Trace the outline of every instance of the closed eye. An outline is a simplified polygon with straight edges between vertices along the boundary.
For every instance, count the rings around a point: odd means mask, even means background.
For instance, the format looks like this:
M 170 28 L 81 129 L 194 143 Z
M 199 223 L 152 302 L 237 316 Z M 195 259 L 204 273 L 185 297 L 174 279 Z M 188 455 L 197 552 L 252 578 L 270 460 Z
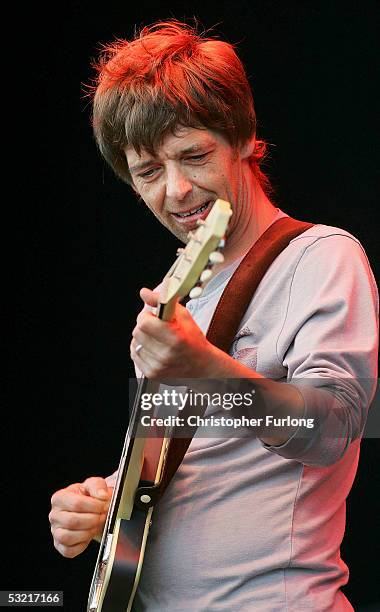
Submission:
M 149 178 L 154 175 L 154 174 L 157 170 L 157 168 L 151 168 L 143 172 L 138 175 L 141 178 Z
M 203 153 L 203 154 L 194 155 L 186 158 L 187 160 L 194 161 L 200 161 L 204 159 L 207 155 L 207 153 Z

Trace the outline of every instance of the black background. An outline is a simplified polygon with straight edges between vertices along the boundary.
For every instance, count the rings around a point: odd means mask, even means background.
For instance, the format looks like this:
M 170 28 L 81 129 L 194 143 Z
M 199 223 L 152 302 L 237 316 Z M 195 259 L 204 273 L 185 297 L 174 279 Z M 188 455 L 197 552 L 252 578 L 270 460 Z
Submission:
M 11 338 L 6 353 L 9 386 L 4 404 L 3 433 L 3 516 L 2 589 L 64 589 L 66 611 L 75 612 L 84 610 L 97 550 L 95 544 L 75 560 L 64 559 L 53 549 L 47 516 L 53 491 L 90 475 L 107 475 L 116 469 L 128 416 L 127 399 L 128 377 L 133 375 L 129 354 L 130 334 L 139 308 L 138 288 L 157 284 L 170 265 L 178 244 L 135 199 L 130 189 L 115 178 L 98 155 L 90 128 L 90 105 L 81 86 L 93 76 L 90 64 L 102 42 L 133 35 L 133 28 L 159 19 L 197 16 L 206 28 L 217 24 L 216 31 L 239 48 L 253 87 L 260 136 L 271 143 L 268 171 L 276 188 L 276 204 L 295 218 L 345 227 L 361 240 L 379 280 L 376 182 L 378 178 L 376 151 L 376 2 L 219 2 L 216 8 L 199 1 L 191 4 L 178 1 L 154 3 L 141 0 L 135 5 L 112 1 L 102 6 L 84 1 L 11 8 L 13 16 L 4 26 L 11 39 L 2 49 L 6 107 L 2 126 L 10 131 L 10 139 L 2 143 L 10 168 L 4 179 L 10 188 L 4 208 L 3 235 L 6 291 L 5 328 Z M 380 601 L 376 578 L 377 569 L 379 440 L 365 440 L 357 478 L 349 498 L 346 535 L 342 553 L 352 572 L 346 591 L 356 610 Z

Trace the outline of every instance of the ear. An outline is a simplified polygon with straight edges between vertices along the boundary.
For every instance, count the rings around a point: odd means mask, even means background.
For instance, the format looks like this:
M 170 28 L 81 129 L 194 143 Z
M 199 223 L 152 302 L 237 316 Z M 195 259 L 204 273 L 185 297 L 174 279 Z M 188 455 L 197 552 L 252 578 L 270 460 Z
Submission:
M 250 158 L 253 154 L 255 149 L 256 137 L 252 136 L 249 140 L 240 147 L 240 157 L 242 160 Z

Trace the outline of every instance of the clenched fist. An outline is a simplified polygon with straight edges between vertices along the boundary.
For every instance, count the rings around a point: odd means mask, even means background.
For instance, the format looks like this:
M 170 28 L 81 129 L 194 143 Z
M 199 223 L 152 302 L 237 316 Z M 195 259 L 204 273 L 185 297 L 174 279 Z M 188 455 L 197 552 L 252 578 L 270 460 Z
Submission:
M 52 508 L 49 517 L 55 547 L 64 557 L 73 558 L 85 550 L 92 539 L 101 536 L 104 526 L 113 489 L 108 487 L 106 481 L 100 477 L 91 477 L 80 483 L 73 484 L 54 493 L 51 499 Z

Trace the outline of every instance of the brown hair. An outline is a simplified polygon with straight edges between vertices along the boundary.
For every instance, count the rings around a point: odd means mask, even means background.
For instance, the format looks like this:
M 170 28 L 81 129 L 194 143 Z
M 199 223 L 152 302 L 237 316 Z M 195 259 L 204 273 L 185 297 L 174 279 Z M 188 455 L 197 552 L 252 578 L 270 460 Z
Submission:
M 195 27 L 174 20 L 167 22 L 161 22 L 142 29 L 131 42 L 119 39 L 105 47 L 95 67 L 98 73 L 94 89 L 93 112 L 93 127 L 96 140 L 102 154 L 117 175 L 126 182 L 132 182 L 126 158 L 123 149 L 130 145 L 139 153 L 143 148 L 152 154 L 168 131 L 174 132 L 178 125 L 189 127 L 202 127 L 217 131 L 234 147 L 245 143 L 256 134 L 256 118 L 251 90 L 242 64 L 231 44 L 199 34 Z M 252 160 L 254 171 L 263 188 L 267 191 L 271 185 L 259 166 L 265 155 L 266 144 L 257 140 Z

